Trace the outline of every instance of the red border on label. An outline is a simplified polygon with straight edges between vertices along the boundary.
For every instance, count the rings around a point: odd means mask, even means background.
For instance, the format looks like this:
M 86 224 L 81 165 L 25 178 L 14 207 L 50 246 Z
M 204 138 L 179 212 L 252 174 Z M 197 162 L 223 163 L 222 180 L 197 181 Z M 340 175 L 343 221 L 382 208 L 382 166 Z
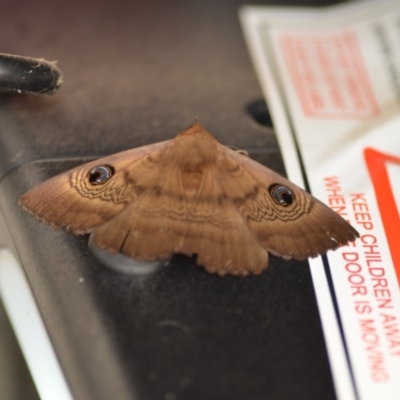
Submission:
M 386 166 L 387 161 L 400 165 L 400 157 L 389 155 L 378 151 L 372 148 L 366 148 L 364 151 L 364 156 L 369 174 L 372 182 L 382 221 L 387 238 L 390 251 L 397 276 L 398 282 L 400 286 L 400 246 L 399 242 L 400 228 L 400 219 L 399 212 L 392 189 Z

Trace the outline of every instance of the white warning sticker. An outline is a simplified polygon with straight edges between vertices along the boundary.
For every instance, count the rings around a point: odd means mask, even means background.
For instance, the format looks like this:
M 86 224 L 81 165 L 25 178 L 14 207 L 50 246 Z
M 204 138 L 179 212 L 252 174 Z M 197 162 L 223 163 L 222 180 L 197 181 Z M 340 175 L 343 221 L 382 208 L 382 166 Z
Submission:
M 240 15 L 251 55 L 271 112 L 289 178 L 302 185 L 298 170 L 301 161 L 312 194 L 323 201 L 355 227 L 360 232 L 360 239 L 328 254 L 328 265 L 324 266 L 321 259 L 310 260 L 310 264 L 338 398 L 367 400 L 400 398 L 400 184 L 400 8 L 397 1 L 371 0 L 338 5 L 324 9 L 264 7 L 243 7 Z M 297 145 L 301 159 L 295 157 Z M 325 294 L 329 286 L 331 297 Z

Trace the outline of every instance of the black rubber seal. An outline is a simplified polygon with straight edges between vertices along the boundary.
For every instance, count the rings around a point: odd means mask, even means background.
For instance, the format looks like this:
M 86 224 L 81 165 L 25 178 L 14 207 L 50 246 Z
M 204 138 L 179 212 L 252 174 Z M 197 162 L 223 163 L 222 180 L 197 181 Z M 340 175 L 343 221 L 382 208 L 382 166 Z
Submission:
M 53 94 L 60 86 L 62 82 L 62 73 L 54 62 L 49 62 L 43 59 L 37 59 L 0 53 L 0 93 L 31 94 L 45 95 Z

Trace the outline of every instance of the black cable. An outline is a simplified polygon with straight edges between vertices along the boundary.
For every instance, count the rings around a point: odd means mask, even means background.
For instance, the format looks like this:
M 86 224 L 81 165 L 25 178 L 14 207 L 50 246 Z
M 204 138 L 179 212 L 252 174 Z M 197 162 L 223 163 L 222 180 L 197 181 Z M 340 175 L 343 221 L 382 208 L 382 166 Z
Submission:
M 0 53 L 0 93 L 31 94 L 45 95 L 53 94 L 60 86 L 62 82 L 62 74 L 55 62 L 49 62 L 43 59 L 36 59 L 32 58 Z

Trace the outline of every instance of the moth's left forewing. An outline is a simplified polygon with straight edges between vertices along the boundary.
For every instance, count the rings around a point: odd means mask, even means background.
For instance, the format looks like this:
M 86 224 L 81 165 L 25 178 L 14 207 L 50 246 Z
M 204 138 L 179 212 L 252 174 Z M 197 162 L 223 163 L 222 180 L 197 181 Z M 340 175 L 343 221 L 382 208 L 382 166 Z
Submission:
M 334 249 L 356 239 L 358 235 L 357 231 L 335 212 L 318 200 L 280 175 L 256 162 L 222 146 L 220 152 L 222 160 L 221 165 L 225 164 L 226 176 L 221 181 L 225 195 L 231 199 L 254 234 L 266 249 L 273 254 L 286 258 L 294 258 L 300 260 L 326 253 L 329 249 Z M 279 190 L 283 191 L 286 204 L 279 204 Z M 278 194 L 274 189 L 278 188 Z
M 40 220 L 56 228 L 64 227 L 68 230 L 78 234 L 88 233 L 117 215 L 131 202 L 135 199 L 146 186 L 146 175 L 151 175 L 153 163 L 150 156 L 156 157 L 157 153 L 169 145 L 167 141 L 126 151 L 88 163 L 65 172 L 46 181 L 25 193 L 20 199 L 20 204 Z M 90 171 L 97 166 L 109 166 L 112 176 L 103 184 L 94 185 L 90 180 Z

